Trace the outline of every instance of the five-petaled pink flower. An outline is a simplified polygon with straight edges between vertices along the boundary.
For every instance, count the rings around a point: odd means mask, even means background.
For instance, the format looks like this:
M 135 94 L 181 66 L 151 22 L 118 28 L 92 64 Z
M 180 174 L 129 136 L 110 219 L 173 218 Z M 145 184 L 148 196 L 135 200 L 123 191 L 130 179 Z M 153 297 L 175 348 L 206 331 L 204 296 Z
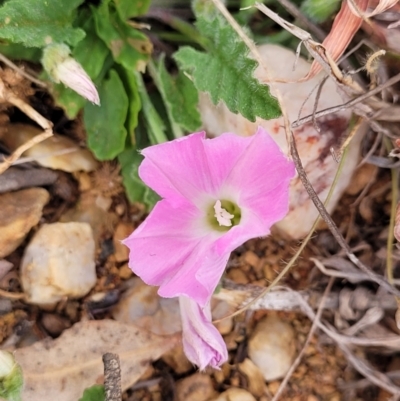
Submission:
M 197 313 L 202 315 L 203 328 L 210 320 L 207 316 L 208 303 L 222 275 L 231 252 L 249 239 L 269 234 L 271 226 L 285 216 L 288 210 L 288 197 L 289 183 L 294 174 L 294 165 L 285 156 L 267 132 L 260 127 L 252 137 L 241 137 L 227 132 L 214 139 L 207 139 L 204 132 L 197 133 L 169 142 L 143 149 L 144 160 L 139 168 L 139 175 L 144 182 L 162 197 L 144 222 L 123 242 L 130 248 L 129 267 L 148 284 L 159 286 L 159 295 L 165 297 L 183 296 L 194 300 L 200 308 Z M 193 353 L 186 352 L 190 359 L 199 366 L 205 362 L 194 358 Z M 220 361 L 215 363 L 208 361 L 213 366 L 217 366 L 227 357 L 218 352 Z M 184 345 L 187 331 L 184 323 Z

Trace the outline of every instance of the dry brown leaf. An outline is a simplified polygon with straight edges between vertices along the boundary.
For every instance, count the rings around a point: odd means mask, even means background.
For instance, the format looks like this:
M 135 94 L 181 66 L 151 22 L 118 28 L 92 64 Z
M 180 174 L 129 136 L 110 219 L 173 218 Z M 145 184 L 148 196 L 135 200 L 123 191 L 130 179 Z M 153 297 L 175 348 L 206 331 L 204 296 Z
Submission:
M 151 361 L 155 360 L 178 343 L 179 335 L 165 337 L 154 335 L 135 326 L 125 324 L 111 320 L 101 320 L 99 321 L 85 321 L 78 323 L 66 331 L 57 339 L 38 342 L 26 348 L 18 349 L 15 353 L 16 360 L 22 367 L 25 383 L 22 397 L 22 401 L 76 401 L 81 397 L 84 389 L 98 383 L 103 383 L 103 370 L 102 355 L 107 352 L 112 352 L 118 354 L 121 362 L 122 382 L 123 391 L 133 385 L 146 370 Z
M 344 0 L 342 4 L 341 8 L 335 19 L 330 32 L 323 42 L 322 44 L 326 51 L 334 61 L 337 61 L 347 48 L 355 34 L 362 25 L 363 20 L 357 10 L 351 10 L 349 1 Z M 319 62 L 314 61 L 311 67 L 309 74 L 307 75 L 307 79 L 314 77 L 317 73 L 321 71 L 322 67 Z M 365 12 L 368 5 L 368 0 L 354 0 L 357 7 L 360 12 Z

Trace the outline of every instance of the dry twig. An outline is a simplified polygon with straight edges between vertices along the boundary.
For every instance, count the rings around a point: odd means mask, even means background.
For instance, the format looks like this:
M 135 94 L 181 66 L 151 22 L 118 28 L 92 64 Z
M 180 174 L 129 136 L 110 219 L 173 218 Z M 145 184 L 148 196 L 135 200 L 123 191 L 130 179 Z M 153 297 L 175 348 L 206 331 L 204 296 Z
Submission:
M 276 393 L 271 401 L 278 401 L 287 384 L 298 365 L 299 365 L 307 347 L 308 346 L 317 327 L 317 322 L 319 322 L 321 317 L 322 312 L 324 308 L 325 302 L 328 295 L 331 289 L 335 279 L 331 278 L 326 288 L 322 297 L 321 302 L 318 309 L 311 327 L 307 337 L 300 352 L 282 381 Z
M 103 355 L 104 373 L 105 400 L 106 401 L 121 401 L 122 397 L 121 382 L 121 373 L 119 355 L 111 353 L 107 353 Z

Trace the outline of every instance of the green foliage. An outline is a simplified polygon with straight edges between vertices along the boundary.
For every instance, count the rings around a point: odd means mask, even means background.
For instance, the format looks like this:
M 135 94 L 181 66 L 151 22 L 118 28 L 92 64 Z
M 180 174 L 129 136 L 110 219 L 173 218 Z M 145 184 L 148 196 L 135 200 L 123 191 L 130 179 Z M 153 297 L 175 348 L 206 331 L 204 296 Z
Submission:
M 148 37 L 136 29 L 132 28 L 126 21 L 122 20 L 119 14 L 111 6 L 108 0 L 104 0 L 98 9 L 92 8 L 96 23 L 97 34 L 106 44 L 110 50 L 116 62 L 124 66 L 126 69 L 134 71 L 134 70 L 143 71 L 152 50 L 152 45 Z
M 88 388 L 84 390 L 83 394 L 79 401 L 105 401 L 105 393 L 104 386 L 102 385 L 92 385 L 94 386 Z
M 328 1 L 324 0 L 305 0 L 301 6 L 301 10 L 311 19 L 316 22 L 323 22 L 333 15 L 339 8 L 342 0 L 332 0 Z
M 159 199 L 158 195 L 155 193 L 143 183 L 139 177 L 138 172 L 138 168 L 143 159 L 143 157 L 136 148 L 130 148 L 121 153 L 118 157 L 118 159 L 121 165 L 121 170 L 126 193 L 130 202 L 143 202 L 150 210 Z
M 140 74 L 136 73 L 136 78 L 138 85 L 139 92 L 142 105 L 142 110 L 149 139 L 151 144 L 155 144 L 159 143 L 166 142 L 168 139 L 165 133 L 166 129 L 165 125 L 162 120 L 154 106 L 148 94 L 142 78 Z
M 201 34 L 210 40 L 206 48 L 207 52 L 201 52 L 189 47 L 182 47 L 174 56 L 180 67 L 191 75 L 196 88 L 200 91 L 204 91 L 209 93 L 213 102 L 217 104 L 222 99 L 230 111 L 241 114 L 249 120 L 254 122 L 257 116 L 266 119 L 277 118 L 280 114 L 280 109 L 277 100 L 271 96 L 268 86 L 260 84 L 252 75 L 258 63 L 248 57 L 248 49 L 230 25 L 218 16 L 213 16 L 209 19 L 201 15 L 197 15 L 197 26 Z
M 181 131 L 174 136 L 182 136 L 181 129 L 185 131 L 192 132 L 196 131 L 201 125 L 200 115 L 197 107 L 199 100 L 198 93 L 191 80 L 181 71 L 174 78 L 170 75 L 165 67 L 164 61 L 164 57 L 161 57 L 155 70 L 153 76 L 164 101 L 170 122 L 174 132 Z
M 120 16 L 124 20 L 138 16 L 143 15 L 147 12 L 150 4 L 150 0 L 138 0 L 134 1 L 130 0 L 114 0 L 115 5 Z
M 88 137 L 88 145 L 95 155 L 100 160 L 111 160 L 124 150 L 127 133 L 126 129 L 124 125 L 127 117 L 129 100 L 121 80 L 115 70 L 110 70 L 108 79 L 104 80 L 98 88 L 101 103 L 100 107 L 87 103 L 84 109 L 84 121 Z
M 0 398 L 9 401 L 22 401 L 21 395 L 23 386 L 23 377 L 22 370 L 19 365 L 16 364 L 13 369 L 11 373 L 0 381 Z
M 123 68 L 119 68 L 118 71 L 121 79 L 123 83 L 127 94 L 129 99 L 128 116 L 126 122 L 126 127 L 129 136 L 133 145 L 136 143 L 135 134 L 135 130 L 138 124 L 138 117 L 142 106 L 138 89 L 138 84 L 134 73 Z
M 66 1 L 52 0 L 9 0 L 0 7 L 0 38 L 9 40 L 14 43 L 21 43 L 28 47 L 42 47 L 49 43 L 62 42 L 72 45 L 76 45 L 85 36 L 85 32 L 81 29 L 72 27 L 72 22 L 75 16 L 76 9 L 84 0 L 70 0 Z

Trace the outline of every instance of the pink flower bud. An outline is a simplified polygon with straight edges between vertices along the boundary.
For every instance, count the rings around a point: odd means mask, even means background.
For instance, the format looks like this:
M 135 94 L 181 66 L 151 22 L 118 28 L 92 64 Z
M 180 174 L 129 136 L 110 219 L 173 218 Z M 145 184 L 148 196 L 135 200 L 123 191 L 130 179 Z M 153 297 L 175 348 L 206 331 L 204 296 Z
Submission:
M 70 55 L 70 51 L 69 47 L 63 44 L 53 44 L 46 47 L 43 51 L 42 64 L 45 70 L 56 83 L 62 82 L 66 86 L 70 88 L 86 99 L 97 105 L 100 105 L 100 101 L 98 93 L 94 84 L 81 65 L 74 59 Z
M 179 297 L 182 323 L 182 340 L 185 353 L 189 360 L 203 370 L 208 366 L 218 369 L 228 358 L 228 354 L 226 346 L 222 337 L 218 331 L 213 325 L 211 321 L 211 313 L 209 301 L 202 309 L 194 300 L 184 296 Z

